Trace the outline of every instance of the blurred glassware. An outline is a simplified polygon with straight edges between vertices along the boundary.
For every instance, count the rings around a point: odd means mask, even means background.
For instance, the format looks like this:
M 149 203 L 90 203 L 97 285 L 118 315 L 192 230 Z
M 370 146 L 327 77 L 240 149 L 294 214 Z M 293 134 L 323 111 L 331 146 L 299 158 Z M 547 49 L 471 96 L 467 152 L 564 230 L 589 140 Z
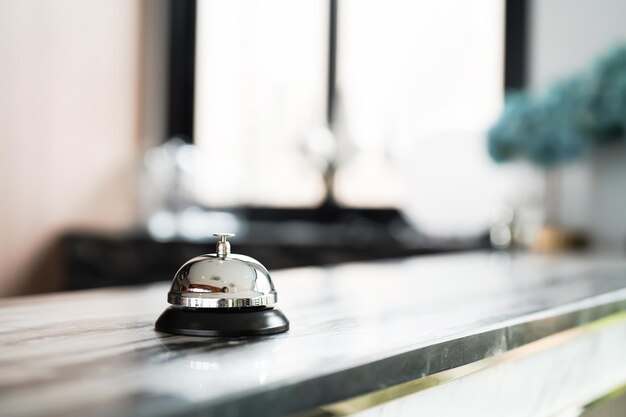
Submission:
M 175 213 L 191 205 L 194 201 L 191 184 L 193 180 L 198 153 L 194 145 L 187 144 L 181 139 L 174 137 L 161 145 L 148 149 L 144 155 L 139 190 L 141 215 L 144 223 L 155 213 L 165 211 Z
M 197 167 L 208 160 L 207 156 L 195 146 L 187 143 L 175 137 L 162 145 L 150 149 L 145 153 L 139 191 L 140 197 L 141 224 L 145 225 L 150 236 L 159 242 L 180 238 L 191 241 L 202 241 L 210 239 L 213 230 L 231 230 L 235 233 L 241 233 L 243 226 L 242 220 L 232 213 L 221 211 L 209 211 L 198 206 L 195 194 L 197 187 Z
M 515 216 L 514 209 L 508 205 L 502 205 L 495 210 L 494 209 L 493 218 L 493 223 L 489 235 L 492 246 L 497 249 L 507 249 L 513 245 L 513 231 Z

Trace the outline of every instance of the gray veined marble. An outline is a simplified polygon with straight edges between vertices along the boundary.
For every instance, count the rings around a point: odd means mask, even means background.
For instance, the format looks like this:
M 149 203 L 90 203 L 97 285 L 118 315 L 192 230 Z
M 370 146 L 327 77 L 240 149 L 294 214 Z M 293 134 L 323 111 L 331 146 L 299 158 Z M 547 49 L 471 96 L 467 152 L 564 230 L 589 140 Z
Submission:
M 626 309 L 626 260 L 583 257 L 545 257 L 483 253 L 426 257 L 374 263 L 350 264 L 327 268 L 304 268 L 274 272 L 273 278 L 281 296 L 278 304 L 291 320 L 290 332 L 265 338 L 216 339 L 165 335 L 154 331 L 154 321 L 166 306 L 167 283 L 132 289 L 109 289 L 9 299 L 0 302 L 0 414 L 14 416 L 142 415 L 149 416 L 183 415 L 195 412 L 215 416 L 259 415 L 274 416 L 293 414 L 490 357 L 532 341 Z

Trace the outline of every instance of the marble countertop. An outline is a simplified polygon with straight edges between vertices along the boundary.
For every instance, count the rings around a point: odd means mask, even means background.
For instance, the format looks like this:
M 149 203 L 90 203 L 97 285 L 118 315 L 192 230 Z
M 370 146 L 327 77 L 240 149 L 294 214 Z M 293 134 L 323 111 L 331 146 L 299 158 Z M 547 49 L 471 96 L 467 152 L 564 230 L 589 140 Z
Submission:
M 0 409 L 3 415 L 25 416 L 130 415 L 160 416 L 183 415 L 196 412 L 216 416 L 291 415 L 493 356 L 555 333 L 626 309 L 626 260 L 588 257 L 547 257 L 485 253 L 421 257 L 392 261 L 348 264 L 332 267 L 282 270 L 272 274 L 280 296 L 279 306 L 292 322 L 290 332 L 269 337 L 228 339 L 173 336 L 155 332 L 153 323 L 166 305 L 167 283 L 131 289 L 105 289 L 0 300 Z

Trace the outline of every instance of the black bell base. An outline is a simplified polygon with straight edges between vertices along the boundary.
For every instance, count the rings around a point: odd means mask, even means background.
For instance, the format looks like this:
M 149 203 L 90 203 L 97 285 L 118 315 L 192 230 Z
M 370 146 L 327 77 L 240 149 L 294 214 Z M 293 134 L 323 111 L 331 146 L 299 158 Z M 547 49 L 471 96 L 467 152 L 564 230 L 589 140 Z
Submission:
M 160 315 L 155 324 L 155 330 L 162 332 L 181 335 L 198 336 L 211 336 L 230 337 L 270 335 L 289 331 L 289 322 L 283 313 L 276 309 L 252 309 L 248 308 L 234 309 L 202 309 L 186 308 L 170 306 Z

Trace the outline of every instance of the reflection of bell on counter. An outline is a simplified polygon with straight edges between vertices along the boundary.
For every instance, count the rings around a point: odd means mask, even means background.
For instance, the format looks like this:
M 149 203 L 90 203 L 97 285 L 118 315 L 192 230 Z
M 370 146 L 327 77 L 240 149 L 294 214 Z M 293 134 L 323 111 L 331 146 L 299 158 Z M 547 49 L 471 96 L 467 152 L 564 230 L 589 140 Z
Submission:
M 217 244 L 217 253 L 198 256 L 185 263 L 177 272 L 168 295 L 168 301 L 171 305 L 158 318 L 155 325 L 156 330 L 169 333 L 197 336 L 243 336 L 268 335 L 284 332 L 289 329 L 289 322 L 282 312 L 273 308 L 277 300 L 277 295 L 268 271 L 264 266 L 254 259 L 243 255 L 231 254 L 228 238 L 235 235 L 227 233 L 215 233 L 221 239 Z

